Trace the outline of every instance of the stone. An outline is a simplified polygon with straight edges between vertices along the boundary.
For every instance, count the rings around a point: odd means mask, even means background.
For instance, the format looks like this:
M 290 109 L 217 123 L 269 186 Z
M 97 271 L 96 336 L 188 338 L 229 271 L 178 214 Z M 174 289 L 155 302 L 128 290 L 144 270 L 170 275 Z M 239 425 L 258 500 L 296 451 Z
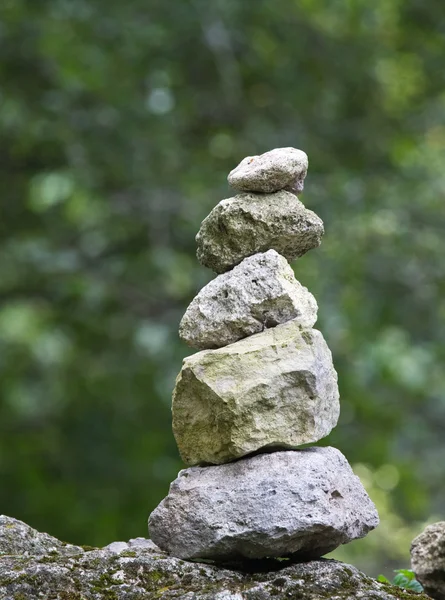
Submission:
M 274 250 L 270 250 L 265 253 L 259 253 L 245 259 L 231 271 L 218 276 L 201 290 L 189 306 L 180 324 L 179 332 L 181 338 L 192 347 L 200 349 L 209 349 L 222 347 L 262 331 L 293 319 L 303 328 L 310 328 L 316 323 L 318 306 L 312 294 L 295 279 L 294 273 L 287 261 Z
M 346 459 L 337 449 L 329 447 L 313 447 L 301 450 L 276 452 L 245 458 L 233 463 L 209 467 L 194 467 L 181 471 L 171 486 L 168 495 L 151 514 L 149 521 L 150 536 L 160 548 L 179 558 L 186 559 L 208 559 L 220 562 L 245 559 L 260 559 L 268 557 L 292 557 L 299 560 L 311 560 L 332 551 L 340 545 L 362 537 L 378 525 L 377 511 L 358 478 L 353 472 Z
M 417 579 L 423 586 L 428 595 L 437 600 L 445 600 L 445 520 L 428 526 L 423 532 L 413 540 L 411 548 L 411 565 Z
M 113 553 L 118 554 L 124 550 L 128 550 L 128 544 L 125 542 L 120 541 L 116 541 L 109 544 L 102 549 L 104 550 Z
M 297 193 L 303 192 L 304 180 L 306 176 L 308 167 L 308 158 L 305 152 L 291 147 L 274 149 L 261 155 L 244 158 L 235 169 L 230 172 L 228 179 L 230 186 L 239 191 L 269 193 L 285 189 Z
M 380 583 L 359 571 L 355 567 L 333 560 L 323 560 L 294 564 L 290 560 L 262 562 L 254 572 L 241 564 L 234 570 L 208 564 L 187 562 L 167 555 L 148 540 L 146 545 L 141 543 L 115 554 L 102 549 L 87 551 L 80 549 L 77 555 L 68 556 L 58 551 L 50 551 L 46 554 L 33 554 L 34 548 L 45 548 L 47 535 L 31 529 L 22 522 L 21 527 L 29 532 L 22 546 L 23 555 L 0 555 L 0 599 L 5 600 L 30 600 L 56 598 L 62 600 L 90 600 L 97 599 L 132 600 L 178 599 L 186 600 L 284 600 L 295 598 L 302 600 L 352 600 L 356 599 L 395 600 L 400 598 L 400 588 Z M 5 517 L 0 522 L 0 539 L 4 539 L 9 530 L 18 528 L 17 520 Z M 428 600 L 427 596 L 422 594 L 414 596 L 418 600 Z M 63 546 L 63 542 L 56 540 L 54 545 L 60 550 Z
M 196 237 L 197 245 L 197 256 L 202 265 L 210 268 L 217 273 L 222 273 L 231 269 L 248 256 L 273 249 L 290 261 L 300 257 L 308 251 L 319 246 L 324 232 L 323 222 L 315 213 L 307 209 L 291 192 L 280 191 L 273 194 L 261 194 L 245 193 L 221 201 L 204 220 Z
M 30 555 L 37 556 L 42 556 L 54 553 L 70 556 L 85 552 L 81 547 L 65 543 L 45 533 L 40 533 L 21 521 L 0 514 L 0 559 L 5 555 L 9 555 L 26 556 Z
M 313 329 L 301 330 L 297 321 L 290 321 L 220 349 L 202 351 L 185 359 L 173 393 L 173 430 L 182 459 L 187 465 L 224 463 L 256 451 L 271 448 L 292 448 L 317 441 L 329 434 L 339 419 L 339 397 L 336 373 L 333 366 L 331 353 L 321 333 Z

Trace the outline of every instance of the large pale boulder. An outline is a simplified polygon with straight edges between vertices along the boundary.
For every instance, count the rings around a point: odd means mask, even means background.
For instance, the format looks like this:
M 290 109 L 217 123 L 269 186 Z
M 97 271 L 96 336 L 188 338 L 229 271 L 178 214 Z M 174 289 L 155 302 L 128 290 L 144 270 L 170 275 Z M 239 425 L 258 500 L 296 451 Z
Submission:
M 345 457 L 334 447 L 313 447 L 302 450 L 277 452 L 249 457 L 230 464 L 208 467 L 194 467 L 182 471 L 171 485 L 169 494 L 152 513 L 149 520 L 150 536 L 159 547 L 175 556 L 185 559 L 203 558 L 218 561 L 290 556 L 305 560 L 319 557 L 352 540 L 363 537 L 378 524 L 378 513 L 357 476 L 353 472 Z
M 424 531 L 413 540 L 411 548 L 411 565 L 417 579 L 420 581 L 428 595 L 437 600 L 445 600 L 445 521 L 441 521 L 426 527 Z
M 180 324 L 179 332 L 182 339 L 192 347 L 200 349 L 218 348 L 293 319 L 303 328 L 311 328 L 317 320 L 317 303 L 312 294 L 295 279 L 294 273 L 286 259 L 273 250 L 264 253 L 260 253 L 247 258 L 232 270 L 218 276 L 201 290 L 189 306 Z
M 289 561 L 269 561 L 266 566 L 263 562 L 255 572 L 238 564 L 234 570 L 209 564 L 184 561 L 168 555 L 150 541 L 139 538 L 128 543 L 116 542 L 104 549 L 78 550 L 77 555 L 66 555 L 60 550 L 65 544 L 57 540 L 42 556 L 39 548 L 45 549 L 48 537 L 13 519 L 7 517 L 0 521 L 0 599 L 5 600 L 84 600 L 208 600 L 288 600 L 292 598 L 303 600 L 361 599 L 388 600 L 400 600 L 400 588 L 380 583 L 359 571 L 355 567 L 333 560 L 322 560 L 293 564 Z M 20 552 L 10 551 L 9 542 L 3 548 L 3 540 L 17 530 L 25 532 Z M 429 600 L 425 595 L 417 595 L 415 600 Z
M 263 194 L 245 193 L 221 201 L 204 220 L 197 235 L 197 257 L 202 264 L 218 273 L 227 271 L 251 255 L 273 249 L 290 261 L 301 256 L 311 249 L 319 246 L 324 232 L 322 220 L 313 212 L 305 208 L 295 195 L 286 191 L 280 191 L 273 194 Z
M 291 147 L 274 149 L 258 156 L 250 156 L 243 159 L 236 168 L 231 171 L 228 177 L 229 184 L 235 189 L 240 191 L 261 192 L 269 193 L 285 189 L 298 193 L 302 192 L 308 167 L 308 158 L 305 152 Z
M 321 333 L 316 330 L 301 330 L 297 321 L 289 322 L 216 350 L 205 350 L 186 358 L 177 380 L 173 396 L 173 430 L 181 456 L 187 465 L 211 463 L 217 464 L 229 461 L 264 448 L 294 448 L 300 445 L 317 441 L 329 434 L 337 422 L 339 414 L 339 397 L 336 373 L 333 366 L 331 353 Z

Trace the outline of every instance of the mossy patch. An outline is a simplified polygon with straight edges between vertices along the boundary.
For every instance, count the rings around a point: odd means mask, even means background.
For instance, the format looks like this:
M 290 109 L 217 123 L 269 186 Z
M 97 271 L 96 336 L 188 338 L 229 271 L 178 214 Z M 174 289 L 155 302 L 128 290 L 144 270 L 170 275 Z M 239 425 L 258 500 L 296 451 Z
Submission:
M 137 556 L 137 554 L 135 551 L 131 551 L 125 550 L 126 551 L 122 551 L 119 555 L 119 557 L 128 557 L 133 558 Z

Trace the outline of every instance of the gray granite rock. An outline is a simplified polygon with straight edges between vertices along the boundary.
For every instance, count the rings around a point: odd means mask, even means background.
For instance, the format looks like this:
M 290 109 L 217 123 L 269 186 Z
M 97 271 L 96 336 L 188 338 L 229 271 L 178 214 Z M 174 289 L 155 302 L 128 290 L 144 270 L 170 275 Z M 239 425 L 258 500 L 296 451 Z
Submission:
M 201 290 L 189 306 L 180 324 L 179 332 L 182 339 L 192 347 L 200 349 L 208 349 L 222 347 L 281 323 L 294 319 L 302 328 L 310 328 L 316 323 L 318 305 L 312 294 L 296 280 L 292 269 L 286 260 L 273 249 L 263 253 L 257 254 L 245 259 L 231 271 L 218 276 Z
M 182 471 L 171 485 L 169 494 L 152 513 L 149 520 L 150 536 L 159 547 L 175 556 L 185 559 L 199 558 L 220 561 L 290 556 L 305 560 L 316 558 L 334 550 L 338 546 L 364 536 L 379 524 L 375 507 L 343 455 L 333 447 L 311 447 L 303 450 L 276 452 L 249 457 L 230 464 L 208 467 L 194 467 Z
M 40 533 L 21 521 L 8 517 L 4 515 L 0 515 L 0 558 L 4 555 L 8 555 L 29 556 L 27 555 L 40 556 L 55 553 L 68 556 L 82 553 L 85 551 L 80 547 L 65 543 L 45 533 Z
M 339 397 L 336 373 L 333 366 L 331 353 L 321 333 L 316 330 L 301 330 L 297 321 L 290 321 L 220 349 L 203 351 L 186 358 L 177 380 L 173 396 L 173 430 L 182 459 L 187 465 L 224 463 L 265 448 L 292 448 L 317 441 L 329 434 L 337 422 L 339 414 Z
M 228 177 L 229 184 L 235 189 L 239 191 L 270 193 L 284 189 L 297 193 L 302 192 L 308 167 L 308 158 L 305 152 L 291 147 L 274 149 L 261 155 L 244 158 L 235 169 L 231 171 Z
M 428 526 L 412 543 L 411 550 L 411 561 L 412 569 L 428 595 L 437 600 L 445 600 L 445 520 Z
M 218 273 L 229 270 L 251 255 L 273 249 L 290 261 L 319 246 L 324 232 L 323 223 L 315 213 L 307 209 L 291 192 L 280 191 L 273 194 L 261 194 L 247 193 L 223 200 L 214 208 L 202 223 L 196 238 L 198 247 L 197 256 L 200 263 Z
M 200 563 L 191 563 L 169 556 L 147 540 L 116 553 L 98 549 L 69 556 L 59 552 L 50 551 L 45 555 L 33 554 L 35 548 L 44 548 L 48 537 L 21 524 L 28 532 L 29 545 L 23 544 L 21 555 L 0 555 L 0 599 L 5 600 L 112 600 L 248 600 L 287 600 L 291 598 L 302 600 L 398 600 L 400 588 L 378 583 L 352 566 L 333 560 L 320 560 L 292 565 L 289 561 L 264 561 L 255 568 L 244 569 L 244 564 L 236 564 L 236 570 Z M 0 522 L 0 539 L 4 539 L 10 530 L 17 528 L 17 520 L 4 518 Z M 425 595 L 417 595 L 416 600 L 429 600 Z M 63 543 L 56 540 L 56 548 L 63 548 Z

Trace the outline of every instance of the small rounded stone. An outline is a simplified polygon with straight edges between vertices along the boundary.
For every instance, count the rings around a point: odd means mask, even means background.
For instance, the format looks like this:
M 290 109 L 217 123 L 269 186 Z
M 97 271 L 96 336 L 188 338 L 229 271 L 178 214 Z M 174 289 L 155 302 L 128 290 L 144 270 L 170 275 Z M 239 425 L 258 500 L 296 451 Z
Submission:
M 235 189 L 239 191 L 270 193 L 285 189 L 295 193 L 303 192 L 304 182 L 308 167 L 308 158 L 305 152 L 291 147 L 274 149 L 261 155 L 244 158 L 235 169 L 231 171 L 228 177 L 228 183 Z

